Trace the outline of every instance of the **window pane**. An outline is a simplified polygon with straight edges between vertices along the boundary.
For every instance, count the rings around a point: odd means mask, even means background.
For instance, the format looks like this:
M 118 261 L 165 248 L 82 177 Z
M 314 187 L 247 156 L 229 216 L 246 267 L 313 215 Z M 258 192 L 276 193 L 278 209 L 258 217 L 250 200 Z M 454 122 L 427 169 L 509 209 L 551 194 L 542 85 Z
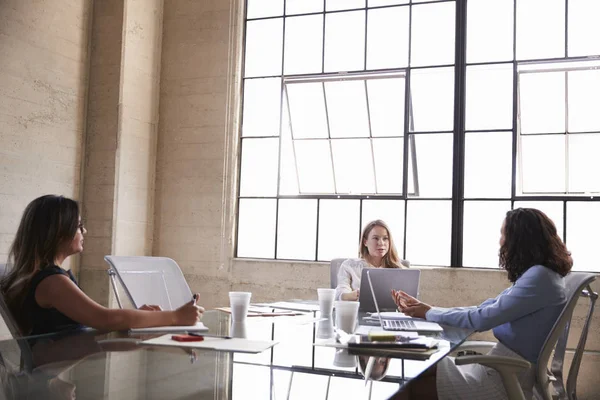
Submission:
M 560 237 L 564 240 L 563 207 L 563 202 L 557 201 L 515 201 L 513 209 L 520 208 L 534 208 L 539 210 L 545 213 L 554 223 L 556 227 L 558 233 Z
M 591 70 L 587 71 L 568 72 L 568 98 L 569 120 L 569 132 L 600 131 L 600 70 Z
M 412 112 L 411 131 L 449 131 L 453 129 L 454 114 L 454 72 L 453 68 L 439 68 L 441 69 L 413 70 L 411 76 L 411 95 L 413 114 Z
M 493 65 L 485 66 L 467 67 L 466 88 L 466 130 L 509 129 L 512 127 L 513 107 L 513 72 L 512 65 Z
M 343 71 L 362 70 L 364 67 L 365 23 L 365 11 L 357 11 L 355 12 L 350 12 L 326 14 L 325 40 L 325 72 L 338 71 Z
M 360 8 L 364 8 L 366 4 L 365 5 L 365 0 L 326 0 L 326 11 L 342 10 Z
M 275 16 L 279 16 L 283 14 L 283 0 L 247 0 L 247 18 L 258 18 Z
M 501 227 L 507 211 L 509 211 L 511 206 L 510 201 L 466 201 L 464 204 L 464 228 L 463 251 L 463 266 L 486 268 L 497 268 L 499 264 L 499 242 L 501 235 Z
M 291 124 L 294 138 L 328 138 L 327 118 L 325 108 L 325 101 L 322 83 L 297 83 L 295 84 L 288 84 L 285 86 L 289 107 Z
M 522 178 L 522 193 L 527 194 L 554 193 L 565 193 L 565 135 L 547 135 L 543 136 L 521 136 Z
M 360 233 L 359 212 L 359 200 L 320 200 L 319 219 L 318 259 L 324 261 L 328 261 L 334 258 L 347 257 L 358 257 L 358 246 Z
M 600 55 L 600 25 L 597 18 L 600 14 L 600 2 L 597 0 L 569 0 L 568 11 L 568 49 L 569 57 L 579 56 Z
M 323 23 L 323 15 L 311 15 L 306 16 L 287 18 L 285 30 L 285 59 L 284 68 L 285 74 L 317 73 L 322 71 Z
M 232 363 L 232 383 L 231 387 L 232 393 L 232 400 L 241 400 L 247 397 L 247 394 L 250 392 L 258 398 L 269 398 L 271 387 L 271 379 L 269 366 L 267 367 L 237 363 Z M 235 353 L 237 356 L 239 353 Z
M 279 194 L 284 195 L 296 195 L 300 194 L 298 177 L 297 162 L 296 156 L 289 126 L 287 110 L 284 109 L 282 125 L 281 147 L 280 166 L 279 165 L 280 171 Z
M 286 0 L 286 15 L 295 14 L 299 14 L 315 12 L 323 11 L 324 5 L 324 0 Z
M 405 202 L 398 200 L 364 200 L 362 206 L 362 213 L 361 232 L 365 225 L 374 220 L 379 219 L 384 221 L 390 229 L 394 244 L 398 252 L 399 257 L 403 258 L 404 226 L 404 220 Z
M 407 4 L 411 1 L 409 0 L 368 0 L 368 7 L 375 7 L 379 6 L 394 5 Z
M 407 208 L 406 259 L 415 265 L 429 265 L 450 266 L 451 223 L 451 201 L 422 201 L 408 201 Z
M 476 133 L 466 133 L 465 144 L 465 181 L 464 194 L 465 198 L 504 197 L 511 197 L 512 169 L 512 132 L 492 132 Z
M 382 139 L 372 139 L 374 157 L 377 189 L 377 193 L 384 194 L 401 194 L 403 181 L 403 149 L 404 147 L 403 138 Z
M 305 194 L 310 193 L 335 193 L 332 166 L 330 143 L 325 140 L 302 140 L 294 142 L 300 186 L 300 192 Z
M 276 204 L 276 199 L 239 199 L 238 227 L 238 238 L 237 257 L 266 258 L 274 258 L 275 242 Z
M 467 62 L 471 63 L 480 62 L 513 60 L 513 20 L 514 4 L 512 0 L 469 0 L 467 3 Z
M 329 380 L 328 376 L 305 373 L 294 372 L 292 381 L 289 377 L 274 377 L 273 382 L 275 384 L 280 383 L 284 387 L 280 396 L 272 396 L 273 399 L 299 400 L 308 399 L 326 399 Z M 273 369 L 274 374 L 281 372 L 290 372 Z M 292 387 L 287 387 L 289 383 Z M 289 356 L 286 360 L 290 360 Z M 293 358 L 291 359 L 295 360 L 298 358 Z M 288 388 L 289 390 L 289 397 L 288 394 Z
M 283 30 L 283 18 L 272 19 L 252 21 L 247 21 L 246 36 L 245 75 L 245 77 L 259 76 L 280 75 L 282 70 L 282 52 Z
M 517 14 L 516 18 L 517 24 L 517 32 L 516 49 L 517 59 L 535 59 L 561 57 L 565 56 L 565 0 L 517 0 Z
M 364 80 L 348 81 L 325 82 L 325 92 L 330 131 L 331 137 L 370 137 L 369 128 L 366 99 L 366 92 Z
M 277 259 L 298 259 L 311 260 L 315 258 L 317 211 L 317 200 L 308 200 L 283 199 L 279 200 L 278 219 Z
M 331 140 L 332 146 L 337 193 L 361 194 L 362 193 L 375 193 L 375 186 L 373 166 L 373 158 L 369 139 Z
M 600 230 L 590 228 L 600 226 L 600 202 L 567 202 L 567 246 L 572 255 L 574 263 L 573 268 L 574 271 L 600 271 L 598 263 L 598 243 L 600 243 Z
M 415 149 L 414 153 L 409 146 L 409 194 L 415 192 L 418 185 L 417 197 L 451 197 L 452 189 L 452 171 L 453 149 L 453 139 L 452 134 L 428 134 L 424 135 L 413 135 L 414 145 Z M 417 185 L 414 184 L 413 175 L 413 160 L 416 158 L 417 168 Z
M 454 63 L 455 45 L 455 2 L 446 2 L 444 3 L 436 3 L 424 5 L 413 6 L 412 17 L 412 28 L 411 65 L 416 66 L 435 65 L 450 64 Z
M 409 7 L 397 7 L 372 10 L 368 11 L 367 58 L 367 69 L 373 69 L 394 68 L 408 66 L 409 14 Z
M 280 118 L 281 82 L 280 78 L 269 78 L 267 79 L 246 79 L 244 85 L 244 100 L 242 136 L 279 136 Z
M 371 127 L 371 132 L 373 137 L 393 136 L 402 136 L 404 131 L 405 86 L 405 78 L 392 78 L 390 79 L 377 79 L 367 80 L 367 86 L 369 114 Z
M 519 75 L 519 87 L 520 129 L 522 134 L 537 133 L 544 133 L 565 132 L 565 72 L 545 72 L 543 73 L 524 73 Z
M 600 149 L 600 134 L 575 134 L 569 136 L 569 192 L 576 193 L 596 193 L 600 192 L 600 158 L 597 153 Z
M 279 141 L 276 137 L 272 139 L 243 139 L 242 146 L 240 192 L 240 196 L 275 196 L 277 193 L 277 184 Z

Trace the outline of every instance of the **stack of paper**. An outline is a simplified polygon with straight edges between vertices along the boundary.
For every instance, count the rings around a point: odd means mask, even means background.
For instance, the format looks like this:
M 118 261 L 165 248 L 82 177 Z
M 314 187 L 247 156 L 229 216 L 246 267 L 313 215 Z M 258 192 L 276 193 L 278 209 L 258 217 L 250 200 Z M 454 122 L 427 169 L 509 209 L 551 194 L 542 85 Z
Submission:
M 229 352 L 250 353 L 259 353 L 274 346 L 278 342 L 272 341 L 262 341 L 234 338 L 204 337 L 203 341 L 181 342 L 173 340 L 171 334 L 167 334 L 162 336 L 141 342 L 142 345 L 161 346 L 167 346 L 183 348 L 195 348 L 212 350 Z
M 208 331 L 208 329 L 202 322 L 198 322 L 194 325 L 190 326 L 164 326 L 156 327 L 138 328 L 130 329 L 130 333 L 135 334 L 165 333 L 166 332 L 178 333 L 185 332 L 199 332 Z

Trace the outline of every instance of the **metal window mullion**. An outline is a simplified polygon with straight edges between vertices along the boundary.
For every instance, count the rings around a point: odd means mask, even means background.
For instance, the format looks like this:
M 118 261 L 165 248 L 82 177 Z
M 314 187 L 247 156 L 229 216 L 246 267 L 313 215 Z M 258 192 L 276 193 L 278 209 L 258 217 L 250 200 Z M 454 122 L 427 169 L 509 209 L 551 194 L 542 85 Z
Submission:
M 569 80 L 569 71 L 564 71 L 565 79 L 565 96 L 564 100 L 565 114 L 565 150 L 565 160 L 564 164 L 565 170 L 565 175 L 564 179 L 565 183 L 565 194 L 569 195 L 570 191 L 569 168 L 570 161 L 569 163 L 569 113 L 568 100 L 569 88 L 568 84 Z
M 295 142 L 293 126 L 291 111 L 289 100 L 289 94 L 287 89 L 287 85 L 284 84 L 284 92 L 285 100 L 287 104 L 288 115 L 289 119 L 289 127 L 291 136 L 292 152 L 294 160 L 295 171 L 296 175 L 296 179 L 298 187 L 298 194 L 302 194 L 299 176 L 298 161 L 295 145 Z M 280 136 L 280 144 L 282 140 L 281 131 Z M 278 191 L 278 197 L 280 196 L 279 189 Z M 281 152 L 280 155 L 281 158 Z
M 329 146 L 331 163 L 333 180 L 334 184 L 334 193 L 338 194 L 337 185 L 337 181 L 335 171 L 335 166 L 332 147 L 332 143 L 329 117 L 327 97 L 325 89 L 324 82 L 320 85 L 322 85 L 324 99 L 326 120 L 327 122 L 328 142 Z
M 379 193 L 378 189 L 377 180 L 377 171 L 376 167 L 374 150 L 372 128 L 371 124 L 370 101 L 369 103 L 368 88 L 366 79 L 364 82 L 365 96 L 367 112 L 367 116 L 369 131 L 369 141 L 371 153 L 372 160 L 373 174 L 375 193 Z
M 320 203 L 321 199 L 317 198 L 316 223 L 316 236 L 315 241 L 316 239 L 315 246 L 315 261 L 318 261 L 319 239 L 319 231 L 320 223 L 319 225 L 320 217 Z
M 517 181 L 519 186 L 519 193 L 523 194 L 523 173 L 522 148 L 521 121 L 520 98 L 520 75 L 518 71 L 516 61 L 515 63 L 513 73 L 513 79 L 514 83 L 513 90 L 513 127 L 512 162 L 511 199 L 517 197 Z M 517 175 L 519 179 L 517 180 Z

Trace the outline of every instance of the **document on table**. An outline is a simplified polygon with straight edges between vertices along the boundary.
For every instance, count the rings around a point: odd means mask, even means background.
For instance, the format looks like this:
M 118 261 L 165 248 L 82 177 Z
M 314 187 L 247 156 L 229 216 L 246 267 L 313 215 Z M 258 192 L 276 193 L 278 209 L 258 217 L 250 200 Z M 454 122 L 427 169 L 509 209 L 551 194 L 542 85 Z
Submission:
M 162 326 L 156 327 L 138 328 L 130 329 L 130 333 L 136 334 L 157 333 L 163 333 L 170 332 L 174 333 L 189 332 L 199 332 L 208 331 L 208 328 L 201 322 L 199 322 L 194 325 L 190 326 Z
M 256 304 L 256 306 L 267 307 L 278 309 L 292 310 L 297 311 L 318 311 L 319 307 L 318 303 L 308 302 L 292 302 L 280 301 L 282 302 Z
M 167 334 L 159 337 L 143 341 L 139 344 L 143 345 L 166 346 L 184 348 L 193 348 L 206 349 L 218 351 L 246 353 L 252 353 L 254 354 L 262 352 L 274 346 L 279 342 L 271 341 L 262 341 L 237 338 L 230 338 L 232 339 L 213 337 L 204 337 L 203 341 L 180 342 L 173 340 L 171 334 Z

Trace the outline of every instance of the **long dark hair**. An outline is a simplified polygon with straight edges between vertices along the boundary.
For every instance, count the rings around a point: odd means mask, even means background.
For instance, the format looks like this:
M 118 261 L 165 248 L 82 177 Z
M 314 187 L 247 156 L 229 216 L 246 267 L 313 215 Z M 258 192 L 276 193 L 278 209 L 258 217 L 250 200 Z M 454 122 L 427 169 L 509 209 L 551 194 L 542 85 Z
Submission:
M 503 227 L 504 242 L 501 246 L 499 254 L 499 265 L 507 271 L 509 280 L 513 283 L 531 267 L 535 265 L 541 265 L 558 273 L 562 276 L 566 276 L 571 270 L 573 262 L 570 253 L 561 239 L 558 235 L 556 227 L 552 220 L 539 210 L 530 208 L 519 208 L 507 212 Z
M 26 208 L 23 214 L 14 240 L 9 251 L 7 272 L 0 282 L 0 289 L 11 312 L 24 334 L 28 333 L 29 328 L 23 305 L 31 279 L 38 270 L 55 264 L 57 253 L 61 246 L 73 239 L 79 226 L 79 205 L 73 200 L 62 196 L 46 195 L 35 199 Z
M 404 268 L 401 263 L 394 243 L 390 229 L 384 221 L 380 220 L 375 220 L 368 223 L 364 228 L 362 232 L 359 247 L 359 257 L 365 259 L 369 252 L 365 242 L 367 240 L 371 230 L 377 226 L 384 228 L 387 232 L 389 241 L 389 250 L 383 258 L 382 263 L 383 267 L 388 268 Z

